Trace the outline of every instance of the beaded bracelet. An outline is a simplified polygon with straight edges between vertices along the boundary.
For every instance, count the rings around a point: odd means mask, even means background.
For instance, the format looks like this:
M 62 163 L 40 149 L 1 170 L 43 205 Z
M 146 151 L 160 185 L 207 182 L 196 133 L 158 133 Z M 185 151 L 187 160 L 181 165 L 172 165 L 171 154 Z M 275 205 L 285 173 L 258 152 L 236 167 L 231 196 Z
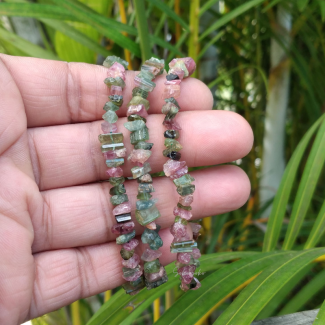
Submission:
M 114 207 L 113 212 L 117 223 L 111 229 L 112 233 L 119 235 L 116 239 L 116 243 L 123 246 L 120 252 L 122 258 L 123 272 L 123 278 L 128 281 L 123 286 L 128 294 L 135 294 L 145 286 L 142 274 L 142 269 L 139 263 L 141 258 L 133 251 L 140 242 L 135 238 L 135 225 L 131 218 L 131 206 L 123 184 L 125 180 L 123 176 L 123 171 L 120 166 L 124 164 L 124 158 L 126 154 L 126 148 L 124 148 L 122 133 L 117 133 L 117 123 L 118 117 L 115 112 L 120 108 L 123 102 L 122 90 L 125 86 L 125 70 L 129 63 L 115 56 L 110 56 L 105 59 L 103 65 L 108 68 L 108 75 L 104 82 L 110 89 L 109 101 L 105 104 L 103 109 L 107 112 L 103 116 L 104 122 L 100 125 L 104 134 L 100 134 L 98 138 L 101 144 L 101 150 L 105 159 L 108 168 L 107 173 L 110 176 L 109 181 L 112 187 L 109 192 L 111 196 L 110 201 Z
M 149 132 L 146 123 L 147 111 L 149 108 L 148 93 L 154 89 L 155 84 L 152 80 L 164 71 L 164 60 L 160 60 L 155 58 L 151 58 L 142 65 L 141 71 L 134 79 L 136 87 L 132 91 L 133 98 L 128 104 L 127 117 L 128 121 L 123 125 L 131 132 L 130 137 L 130 142 L 134 145 L 134 149 L 127 158 L 138 165 L 131 169 L 133 178 L 138 180 L 138 191 L 135 215 L 139 224 L 146 227 L 141 237 L 142 242 L 149 245 L 140 258 L 144 261 L 144 270 L 145 284 L 148 289 L 155 288 L 167 282 L 168 278 L 164 267 L 160 264 L 159 259 L 161 255 L 159 248 L 164 244 L 159 234 L 160 226 L 155 223 L 155 220 L 161 216 L 156 206 L 157 199 L 151 199 L 151 193 L 154 192 L 152 177 L 149 173 L 151 169 L 150 165 L 147 161 L 151 154 L 152 143 L 145 142 L 149 139 Z
M 180 94 L 180 84 L 182 79 L 188 77 L 195 71 L 196 66 L 193 58 L 182 58 L 180 59 L 173 59 L 169 64 L 170 70 L 166 76 L 165 87 L 163 98 L 166 103 L 162 108 L 162 113 L 166 115 L 163 124 L 167 129 L 164 133 L 166 149 L 162 152 L 164 156 L 170 158 L 164 165 L 163 169 L 166 176 L 171 178 L 176 186 L 179 196 L 179 202 L 173 211 L 175 218 L 174 224 L 171 226 L 170 231 L 174 238 L 170 248 L 171 253 L 177 253 L 177 260 L 175 264 L 178 269 L 178 273 L 181 278 L 181 283 L 180 287 L 184 292 L 190 289 L 195 290 L 201 287 L 200 282 L 194 276 L 196 268 L 200 265 L 198 259 L 201 255 L 196 242 L 201 226 L 197 223 L 190 222 L 190 229 L 188 229 L 188 221 L 192 218 L 191 207 L 193 200 L 193 194 L 195 190 L 195 184 L 191 184 L 195 179 L 188 174 L 188 168 L 185 161 L 179 161 L 181 157 L 179 151 L 183 148 L 178 141 L 180 126 L 174 119 L 180 108 L 176 99 Z M 193 239 L 188 233 L 192 231 Z

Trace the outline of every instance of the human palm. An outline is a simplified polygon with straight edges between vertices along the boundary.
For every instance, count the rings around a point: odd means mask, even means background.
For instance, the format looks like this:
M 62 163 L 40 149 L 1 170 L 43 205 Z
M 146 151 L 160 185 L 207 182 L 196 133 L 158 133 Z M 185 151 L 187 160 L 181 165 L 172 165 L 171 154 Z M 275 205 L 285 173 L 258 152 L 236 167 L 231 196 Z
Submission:
M 100 132 L 102 108 L 107 99 L 108 91 L 104 82 L 107 68 L 80 63 L 68 63 L 0 55 L 0 182 L 0 324 L 12 325 L 57 309 L 79 299 L 122 285 L 120 248 L 115 244 L 115 236 L 110 229 L 115 222 L 109 197 L 109 182 L 102 182 L 107 179 L 105 164 L 97 137 Z M 208 88 L 198 80 L 190 78 L 182 83 L 182 94 L 178 100 L 182 109 L 178 116 L 183 130 L 180 141 L 183 145 L 182 156 L 190 167 L 215 165 L 236 160 L 246 155 L 251 148 L 253 139 L 252 132 L 246 121 L 235 113 L 224 111 L 212 111 L 212 97 Z M 196 189 L 193 206 L 193 215 L 196 219 L 236 209 L 245 203 L 250 191 L 250 184 L 246 175 L 240 168 L 232 165 L 223 165 L 190 173 L 195 178 Z M 161 213 L 159 223 L 162 227 L 160 234 L 164 242 L 161 262 L 166 265 L 175 259 L 175 255 L 168 252 L 172 237 L 168 229 L 174 218 L 172 211 L 177 202 L 177 196 L 171 180 L 161 177 L 154 179 L 155 195 L 159 200 L 157 206 Z M 163 115 L 159 112 L 164 102 L 161 98 L 164 76 L 156 78 L 157 86 L 148 98 L 151 105 L 147 124 L 150 131 L 150 142 L 154 143 L 150 161 L 153 172 L 161 171 L 166 158 L 162 156 L 164 138 Z M 133 83 L 134 72 L 128 72 L 124 94 L 124 103 L 119 112 L 119 130 L 124 133 L 126 149 L 130 153 L 129 133 L 122 125 L 126 120 L 126 104 L 130 100 Z M 127 181 L 125 185 L 131 202 L 134 207 L 137 188 L 136 181 Z M 130 176 L 131 163 L 127 162 L 123 167 L 126 176 Z M 144 229 L 137 224 L 136 231 L 139 236 Z

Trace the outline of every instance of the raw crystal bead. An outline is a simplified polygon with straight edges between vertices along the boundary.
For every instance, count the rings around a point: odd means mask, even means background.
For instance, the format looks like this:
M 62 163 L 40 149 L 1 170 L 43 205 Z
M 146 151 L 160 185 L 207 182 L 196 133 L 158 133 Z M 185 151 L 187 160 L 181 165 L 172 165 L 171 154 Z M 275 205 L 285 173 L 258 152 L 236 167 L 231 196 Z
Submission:
M 135 163 L 139 162 L 143 164 L 148 160 L 152 153 L 150 150 L 138 149 L 134 149 L 131 153 L 128 158 L 128 160 L 130 160 L 134 163 Z
M 167 80 L 163 83 L 166 85 L 179 85 L 181 84 L 181 80 L 179 79 L 175 80 Z
M 104 154 L 104 152 L 117 150 L 124 149 L 124 144 L 122 143 L 115 143 L 111 144 L 105 144 L 101 145 L 101 150 Z
M 140 242 L 136 239 L 132 239 L 127 243 L 123 244 L 123 249 L 127 250 L 128 251 L 134 250 L 137 247 L 139 243 Z
M 125 178 L 123 177 L 112 177 L 109 179 L 109 183 L 113 186 L 116 186 L 125 182 Z
M 195 265 L 186 265 L 188 266 L 184 266 L 178 269 L 178 273 L 181 277 L 183 282 L 188 284 L 191 283 L 192 280 L 194 276 L 194 273 L 196 269 Z
M 143 273 L 142 269 L 140 265 L 139 265 L 135 268 L 127 268 L 123 267 L 122 270 L 123 274 L 122 277 L 127 281 L 134 281 L 139 278 L 142 274 Z
M 155 230 L 151 230 L 146 228 L 143 233 L 141 237 L 142 242 L 145 244 L 149 244 L 150 249 L 155 250 L 159 249 L 163 244 L 163 242 L 158 233 L 160 229 L 160 227 L 158 224 L 157 227 Z
M 192 217 L 192 213 L 190 211 L 181 209 L 179 207 L 175 207 L 173 211 L 173 213 L 175 216 L 179 216 L 184 219 L 187 220 L 191 219 Z
M 138 166 L 132 168 L 131 171 L 132 175 L 134 179 L 138 178 L 143 175 L 149 173 L 151 171 L 151 167 L 149 163 L 147 162 L 146 161 L 142 167 L 138 167 Z
M 179 137 L 179 132 L 176 130 L 166 130 L 164 133 L 164 137 L 167 138 L 174 139 L 178 139 Z
M 193 240 L 187 240 L 185 241 L 177 242 L 173 242 L 170 247 L 170 248 L 171 253 L 179 253 L 188 252 L 192 252 L 194 248 L 197 248 L 197 243 Z
M 106 163 L 107 167 L 116 167 L 120 166 L 124 164 L 124 158 L 116 158 L 118 159 L 106 160 Z
M 128 213 L 132 212 L 131 211 L 131 203 L 128 201 L 116 206 L 113 210 L 112 212 L 114 215 L 118 215 Z
M 158 210 L 155 205 L 154 205 L 150 207 L 150 208 L 142 210 L 136 210 L 135 213 L 136 218 L 140 225 L 144 226 L 152 222 L 161 216 Z
M 130 140 L 131 144 L 136 144 L 138 142 L 142 141 L 149 140 L 149 132 L 147 127 L 145 125 L 142 129 L 135 131 L 131 132 L 130 136 Z
M 165 274 L 162 278 L 156 281 L 152 282 L 150 282 L 146 279 L 145 278 L 145 282 L 147 290 L 153 289 L 156 288 L 165 283 L 168 281 L 168 276 Z
M 155 250 L 152 250 L 147 248 L 143 253 L 141 257 L 142 260 L 146 262 L 149 262 L 159 258 L 162 254 L 162 253 L 159 249 Z
M 121 75 L 122 76 L 114 77 L 109 77 L 105 78 L 104 82 L 109 88 L 113 86 L 118 86 L 122 88 L 126 87 L 125 86 L 125 74 Z
M 166 148 L 172 151 L 179 151 L 183 148 L 177 140 L 171 139 L 166 138 L 164 144 Z
M 192 185 L 182 185 L 177 187 L 177 191 L 179 195 L 183 196 L 191 194 L 195 191 L 195 185 L 191 184 Z
M 113 132 L 111 133 L 113 133 L 117 131 L 117 127 L 116 123 L 109 123 L 106 121 L 104 121 L 101 125 L 102 132 L 107 133 Z
M 123 96 L 115 95 L 110 95 L 109 98 L 114 104 L 120 107 L 122 106 L 123 102 Z
M 167 81 L 169 81 L 180 80 L 178 76 L 178 75 L 170 73 L 169 72 L 166 76 Z
M 193 233 L 198 233 L 202 227 L 201 225 L 197 223 L 192 223 L 191 221 L 190 225 L 192 229 Z
M 190 289 L 192 290 L 196 290 L 200 288 L 201 286 L 201 282 L 200 284 L 199 280 L 194 277 L 189 285 Z
M 171 119 L 173 119 L 175 117 L 179 110 L 179 106 L 178 108 L 174 103 L 170 102 L 168 102 L 162 106 L 162 108 L 161 112 L 166 115 L 166 118 Z
M 172 68 L 174 68 L 177 63 L 181 61 L 182 62 L 185 64 L 186 68 L 188 71 L 189 75 L 190 75 L 195 71 L 196 67 L 195 61 L 190 57 L 186 57 L 184 58 L 178 58 L 174 59 L 169 63 L 169 67 Z
M 186 195 L 188 196 L 183 196 L 179 197 L 179 203 L 183 205 L 184 206 L 190 206 L 192 203 L 194 199 L 193 195 Z
M 126 243 L 130 240 L 135 237 L 135 230 L 134 230 L 131 232 L 126 234 L 120 235 L 120 236 L 116 238 L 116 244 L 121 245 Z
M 151 92 L 155 88 L 156 84 L 150 80 L 150 75 L 151 74 L 154 78 L 154 75 L 150 73 L 146 72 L 142 71 L 137 75 L 135 76 L 134 80 L 134 84 L 138 87 L 146 91 L 147 92 Z M 153 79 L 152 77 L 151 79 Z
M 175 131 L 181 130 L 181 128 L 179 124 L 174 120 L 164 119 L 163 124 L 168 130 L 177 130 Z
M 181 177 L 187 173 L 188 171 L 188 167 L 186 166 L 178 170 L 172 175 L 169 177 L 173 180 Z
M 189 76 L 189 72 L 183 60 L 174 59 L 169 63 L 170 71 L 170 72 L 178 74 L 177 73 L 178 69 L 181 69 L 184 73 L 184 78 L 188 77 Z
M 130 221 L 132 222 L 128 222 L 114 225 L 111 229 L 112 233 L 120 235 L 124 234 L 129 233 L 133 230 L 135 226 L 134 222 Z
M 133 87 L 132 94 L 133 98 L 135 96 L 140 96 L 145 99 L 148 97 L 148 92 L 143 89 L 139 87 L 135 87 L 134 89 Z
M 124 123 L 125 128 L 129 130 L 130 131 L 136 131 L 140 130 L 144 128 L 146 124 L 145 123 L 143 120 L 134 120 L 136 121 L 128 122 Z
M 169 102 L 174 104 L 175 105 L 180 109 L 180 107 L 176 99 L 172 97 L 168 98 L 166 98 L 163 100 L 167 103 L 169 103 Z
M 102 116 L 103 119 L 109 123 L 115 123 L 118 119 L 118 118 L 117 114 L 113 111 L 110 110 L 108 111 L 103 115 Z
M 171 70 L 170 68 L 169 73 L 176 74 L 179 78 L 181 81 L 184 77 L 185 73 L 181 68 L 177 67 L 172 69 Z
M 171 233 L 175 238 L 177 240 L 185 236 L 186 235 L 186 231 L 187 229 L 186 225 L 176 222 L 178 223 L 175 223 L 171 226 L 170 231 Z
M 162 74 L 164 70 L 165 61 L 162 58 L 161 60 L 154 57 L 149 58 L 151 59 L 145 61 L 144 64 L 146 66 L 152 66 L 158 68 L 159 70 L 158 74 Z
M 126 148 L 122 148 L 124 149 L 121 149 L 113 151 L 109 151 L 103 152 L 103 157 L 104 155 L 105 160 L 110 160 L 112 159 L 125 157 L 126 153 Z
M 129 213 L 125 213 L 123 214 L 115 215 L 115 218 L 118 223 L 122 223 L 126 222 L 131 221 L 131 214 Z
M 134 254 L 134 250 L 125 250 L 123 247 L 120 251 L 120 254 L 123 259 L 126 260 L 130 259 L 133 255 Z
M 192 207 L 190 206 L 183 206 L 182 204 L 178 203 L 177 206 L 178 208 L 190 211 L 191 209 L 192 211 Z
M 146 228 L 147 228 L 151 230 L 153 230 L 157 229 L 157 224 L 154 222 L 152 222 L 148 224 L 147 223 Z
M 119 184 L 119 185 L 112 187 L 109 192 L 111 196 L 112 195 L 118 195 L 126 193 L 126 188 L 125 190 L 124 184 Z
M 111 89 L 110 95 L 113 96 L 122 96 L 122 87 L 113 85 L 112 84 Z
M 109 175 L 107 176 L 114 177 L 119 177 L 123 176 L 123 172 L 122 168 L 119 167 L 115 168 L 114 167 L 109 169 L 105 172 Z
M 178 253 L 177 256 L 177 261 L 183 264 L 188 264 L 190 262 L 191 258 L 191 254 L 189 253 Z
M 187 292 L 189 289 L 188 285 L 183 282 L 181 282 L 180 289 L 185 292 Z M 128 293 L 128 291 L 125 292 Z
M 164 266 L 160 266 L 160 268 L 158 272 L 152 273 L 146 273 L 146 270 L 144 270 L 145 274 L 144 272 L 145 277 L 148 282 L 154 282 L 160 279 L 167 274 L 166 273 Z
M 180 160 L 181 156 L 182 155 L 178 152 L 168 149 L 167 149 L 163 151 L 163 154 L 164 156 L 177 161 Z
M 155 190 L 152 184 L 144 183 L 139 183 L 138 188 L 138 193 L 151 193 L 155 191 Z
M 144 105 L 140 104 L 138 105 L 132 105 L 128 107 L 127 112 L 127 116 L 134 115 L 138 115 L 144 118 L 147 118 L 148 116 L 147 110 L 145 109 Z
M 149 108 L 149 102 L 148 100 L 143 98 L 140 96 L 136 96 L 132 98 L 130 102 L 129 102 L 127 106 L 130 107 L 128 106 L 139 105 L 143 105 L 147 111 Z
M 154 200 L 142 201 L 137 201 L 136 204 L 136 209 L 139 210 L 144 210 L 149 208 L 153 206 L 157 201 L 155 198 Z
M 125 68 L 121 63 L 117 62 L 115 62 L 107 71 L 107 76 L 111 78 L 115 78 L 120 77 L 124 79 L 125 81 Z
M 162 95 L 162 99 L 173 97 L 175 98 L 179 97 L 180 93 L 180 85 L 165 85 L 164 91 Z
M 150 174 L 146 174 L 142 176 L 137 179 L 138 183 L 150 183 L 154 182 L 152 180 L 152 178 Z
M 116 56 L 109 56 L 104 60 L 103 65 L 108 68 L 112 67 L 115 62 L 119 63 L 120 64 L 127 70 L 128 62 Z
M 152 196 L 150 193 L 140 193 L 137 195 L 137 199 L 140 200 L 150 200 Z
M 145 124 L 147 120 L 145 120 L 147 119 L 139 115 L 135 114 L 131 115 L 130 114 L 127 118 L 128 121 L 134 121 L 141 120 L 145 122 Z
M 148 66 L 150 65 L 143 64 L 141 67 L 141 71 L 146 72 L 144 73 L 149 73 L 154 76 L 155 76 L 160 73 L 160 71 L 157 67 L 153 66 Z
M 157 258 L 156 260 L 148 262 L 145 262 L 144 265 L 144 272 L 147 273 L 156 273 L 160 270 L 160 266 L 161 266 L 159 261 Z
M 168 177 L 172 175 L 177 171 L 182 168 L 186 165 L 186 162 L 184 161 L 177 161 L 170 159 L 163 165 L 163 169 L 166 176 Z
M 126 260 L 124 260 L 122 261 L 122 265 L 127 268 L 134 268 L 139 265 L 140 259 L 139 255 L 135 254 L 133 254 L 133 255 L 130 259 Z
M 141 141 L 137 143 L 134 146 L 135 149 L 138 149 L 151 150 L 153 146 L 153 143 L 143 142 L 145 141 Z
M 128 196 L 125 194 L 121 194 L 123 195 L 115 195 L 110 198 L 111 203 L 116 206 L 117 205 L 122 204 L 120 203 L 127 202 L 128 200 Z
M 106 102 L 103 108 L 106 112 L 110 110 L 111 111 L 112 111 L 116 112 L 120 107 L 116 105 L 110 101 L 109 101 L 107 102 Z
M 188 221 L 187 220 L 180 217 L 181 216 L 176 216 L 174 222 L 175 223 L 182 223 L 184 225 L 188 225 Z
M 195 259 L 199 259 L 201 256 L 200 250 L 198 248 L 194 248 L 192 252 L 193 258 Z
M 177 179 L 173 180 L 173 181 L 175 185 L 175 186 L 190 185 L 195 179 L 191 176 L 188 174 L 185 175 Z
M 127 294 L 133 295 L 138 293 L 141 289 L 145 287 L 145 283 L 143 278 L 141 275 L 139 278 L 134 281 L 127 282 L 122 285 L 123 289 L 125 290 Z

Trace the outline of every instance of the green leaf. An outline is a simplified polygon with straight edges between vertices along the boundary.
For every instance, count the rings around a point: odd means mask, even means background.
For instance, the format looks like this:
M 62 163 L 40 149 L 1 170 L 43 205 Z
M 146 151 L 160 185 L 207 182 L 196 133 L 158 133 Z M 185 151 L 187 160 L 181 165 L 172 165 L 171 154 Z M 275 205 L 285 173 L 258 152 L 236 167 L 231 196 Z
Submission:
M 325 4 L 324 0 L 318 0 L 318 5 L 319 3 L 321 13 L 322 21 L 323 23 L 325 20 Z
M 291 252 L 286 261 L 279 260 L 267 268 L 251 283 L 242 291 L 236 299 L 223 313 L 214 324 L 219 325 L 249 325 L 264 307 L 279 290 L 294 276 L 315 259 L 325 253 L 325 248 L 320 249 L 316 249 L 299 252 Z M 225 270 L 224 268 L 219 271 Z
M 28 55 L 33 57 L 47 59 L 55 60 L 59 60 L 59 59 L 56 55 L 51 52 L 44 49 L 22 38 L 13 33 L 12 33 L 1 27 L 0 28 L 0 40 L 2 40 L 11 44 Z
M 297 5 L 300 12 L 304 11 L 306 7 L 308 4 L 309 0 L 297 0 Z
M 304 170 L 293 206 L 288 228 L 282 249 L 287 250 L 291 249 L 299 233 L 300 229 L 305 217 L 313 195 L 316 185 L 324 164 L 325 158 L 325 123 L 324 119 L 318 131 Z
M 281 183 L 274 200 L 271 213 L 268 221 L 266 234 L 265 235 L 263 246 L 263 251 L 271 251 L 275 249 L 280 233 L 289 198 L 294 182 L 297 171 L 302 158 L 309 143 L 312 137 L 316 131 L 320 124 L 324 119 L 324 115 L 317 120 L 304 136 L 298 145 L 293 154 L 285 170 L 284 174 L 282 178 Z
M 209 34 L 228 23 L 228 22 L 242 14 L 252 8 L 262 3 L 267 0 L 251 0 L 237 7 L 226 14 L 219 19 L 202 33 L 202 34 L 199 39 L 200 42 L 203 39 Z
M 323 325 L 325 322 L 325 301 L 324 301 L 320 309 L 314 322 L 313 321 L 313 325 Z
M 210 8 L 215 4 L 220 1 L 218 0 L 208 0 L 205 4 L 204 3 L 200 9 L 199 13 L 199 17 L 200 17 Z
M 197 59 L 199 60 L 210 47 L 212 45 L 218 41 L 225 33 L 225 31 L 222 31 L 220 32 L 213 37 L 203 48 L 198 55 Z

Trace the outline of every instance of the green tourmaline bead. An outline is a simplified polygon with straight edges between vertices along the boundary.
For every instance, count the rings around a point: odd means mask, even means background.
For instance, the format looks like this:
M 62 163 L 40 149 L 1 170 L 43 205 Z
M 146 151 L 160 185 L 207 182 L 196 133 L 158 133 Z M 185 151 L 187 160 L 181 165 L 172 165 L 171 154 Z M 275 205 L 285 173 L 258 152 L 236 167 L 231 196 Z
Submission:
M 132 98 L 130 102 L 129 102 L 127 106 L 130 107 L 128 106 L 134 105 L 138 105 L 143 104 L 147 111 L 149 108 L 149 102 L 148 100 L 143 98 L 140 96 L 136 96 Z
M 166 115 L 164 119 L 165 120 L 172 120 L 177 114 L 179 110 L 179 108 L 175 105 L 176 106 L 172 106 L 168 113 Z
M 155 190 L 152 184 L 142 183 L 141 182 L 138 186 L 138 193 L 151 193 L 155 191 Z
M 182 185 L 177 187 L 177 192 L 180 194 L 178 195 L 184 196 L 192 194 L 195 190 L 195 185 L 191 184 L 192 185 Z
M 108 110 L 103 116 L 102 114 L 102 118 L 106 121 L 110 123 L 114 123 L 118 120 L 118 116 L 117 115 L 114 111 L 110 110 Z
M 174 139 L 178 139 L 179 137 L 179 131 L 177 130 L 167 130 L 164 132 L 164 136 L 165 138 Z
M 150 163 L 146 162 L 145 162 L 142 167 L 138 166 L 131 168 L 132 177 L 135 179 L 140 177 L 145 174 L 149 173 L 151 170 L 151 168 Z
M 117 150 L 122 149 L 124 148 L 124 144 L 122 143 L 118 143 L 114 144 L 103 144 L 101 147 L 101 151 L 104 152 Z
M 145 283 L 147 290 L 150 290 L 156 288 L 160 286 L 168 281 L 168 276 L 165 274 L 162 278 L 156 281 L 152 282 L 150 282 L 145 279 Z
M 129 283 L 133 286 L 140 286 L 138 285 L 144 284 L 144 280 L 142 276 L 139 277 L 139 278 L 134 281 L 130 281 Z
M 133 115 L 129 115 L 127 118 L 128 121 L 135 121 L 140 120 L 144 121 L 145 124 L 147 120 L 145 120 L 147 119 L 141 116 L 136 114 L 131 114 Z
M 184 78 L 188 77 L 189 75 L 188 69 L 186 67 L 185 63 L 182 61 L 177 61 L 173 68 L 175 68 L 173 69 L 179 68 L 184 71 Z
M 163 73 L 164 69 L 165 62 L 162 58 L 161 60 L 153 57 L 152 57 L 148 60 L 146 60 L 142 67 L 149 66 L 153 66 L 160 70 L 158 74 L 156 75 L 159 75 Z M 142 71 L 142 68 L 141 69 Z
M 135 231 L 134 229 L 131 233 L 120 235 L 120 236 L 116 238 L 116 244 L 121 245 L 126 243 L 131 240 L 131 239 L 135 237 Z
M 122 286 L 125 291 L 127 294 L 131 294 L 133 292 L 143 289 L 145 287 L 145 283 L 143 278 L 141 275 L 137 280 L 124 283 Z M 133 284 L 134 283 L 136 284 Z
M 156 259 L 156 260 L 149 262 L 145 262 L 144 265 L 144 272 L 147 273 L 155 273 L 159 272 L 161 264 L 160 265 L 159 259 Z
M 176 152 L 180 151 L 183 147 L 181 145 L 177 140 L 173 139 L 166 138 L 164 144 L 167 149 L 171 149 L 172 151 L 176 151 Z
M 123 102 L 123 96 L 115 95 L 110 95 L 109 98 L 114 104 L 120 107 L 122 106 Z
M 106 159 L 106 163 L 107 167 L 116 167 L 120 166 L 124 164 L 124 158 L 115 158 L 117 159 L 107 160 Z
M 168 157 L 169 157 L 170 154 L 176 150 L 170 149 L 166 149 L 164 150 L 163 151 L 163 156 Z
M 131 144 L 135 144 L 140 141 L 150 140 L 149 139 L 149 132 L 147 127 L 146 126 L 141 129 L 137 131 L 131 132 L 130 136 L 130 140 Z
M 140 200 L 148 200 L 153 196 L 149 193 L 141 193 L 137 195 L 137 199 Z
M 181 177 L 177 179 L 174 179 L 173 181 L 176 186 L 189 185 L 195 180 L 193 177 L 188 174 L 186 174 Z
M 158 218 L 160 217 L 160 213 L 155 205 L 152 205 L 150 208 L 142 210 L 136 210 L 135 214 L 136 218 L 140 225 L 144 226 L 152 222 Z
M 155 87 L 155 83 L 152 82 L 152 81 L 155 77 L 155 75 L 149 70 L 144 67 L 143 69 L 141 66 L 141 70 L 140 73 L 136 76 L 141 79 L 146 80 L 146 82 L 150 82 L 151 83 L 153 88 Z
M 112 85 L 121 87 L 122 88 L 126 87 L 125 86 L 125 83 L 123 79 L 121 77 L 113 78 L 109 77 L 104 80 L 104 82 L 110 89 Z
M 118 110 L 120 107 L 116 105 L 110 101 L 109 101 L 107 102 L 106 102 L 103 108 L 103 110 L 107 111 L 105 112 L 110 111 L 114 111 L 114 112 Z
M 112 186 L 116 186 L 125 182 L 125 178 L 123 177 L 111 177 L 109 178 L 109 182 Z
M 155 230 L 151 230 L 147 228 L 146 227 L 141 237 L 142 242 L 149 245 L 150 249 L 155 250 L 156 250 L 163 246 L 163 242 L 158 233 L 160 229 L 160 227 L 158 224 L 157 227 Z
M 118 57 L 113 55 L 114 56 L 109 56 L 104 60 L 103 65 L 104 66 L 108 68 L 109 68 L 116 62 L 120 63 L 126 70 L 127 68 L 129 63 L 126 61 Z
M 175 105 L 180 109 L 180 107 L 178 103 L 174 97 L 172 97 L 164 99 L 166 103 L 169 102 L 173 103 Z
M 125 128 L 132 132 L 132 131 L 136 131 L 140 130 L 144 128 L 146 124 L 145 123 L 143 120 L 134 120 L 136 121 L 128 122 L 124 123 Z
M 187 225 L 188 223 L 188 221 L 187 220 L 180 217 L 181 216 L 176 216 L 174 222 L 175 223 L 180 223 L 184 225 Z
M 101 144 L 108 144 L 119 143 L 123 143 L 123 134 L 121 133 L 110 133 L 106 134 L 100 134 L 98 137 L 99 140 Z
M 111 196 L 112 195 L 118 195 L 126 193 L 126 188 L 125 190 L 124 184 L 119 184 L 119 185 L 112 187 L 109 192 Z
M 113 206 L 114 205 L 118 205 L 124 202 L 127 202 L 128 200 L 128 196 L 125 194 L 121 194 L 123 195 L 115 195 L 110 198 L 110 200 Z
M 127 277 L 131 277 L 138 273 L 141 269 L 141 267 L 139 264 L 138 266 L 134 268 L 135 269 L 123 267 L 122 270 L 124 277 L 129 278 Z
M 138 96 L 140 96 L 145 99 L 147 98 L 149 93 L 148 92 L 144 90 L 139 87 L 135 87 L 134 89 L 133 87 L 132 94 L 133 97 Z
M 126 260 L 130 259 L 133 255 L 134 254 L 134 250 L 129 250 L 131 251 L 125 250 L 123 247 L 120 252 L 121 257 L 125 260 Z
M 138 149 L 151 150 L 153 146 L 153 143 L 143 142 L 145 141 L 139 141 L 141 142 L 137 142 L 134 146 L 135 149 Z
M 137 182 L 140 183 L 151 183 L 153 182 L 152 178 L 150 174 L 146 174 L 144 175 L 143 175 L 137 179 Z
M 190 206 L 183 206 L 182 204 L 178 203 L 177 206 L 178 207 L 185 210 L 190 211 L 192 210 L 192 207 Z
M 136 202 L 136 209 L 138 210 L 142 210 L 147 209 L 151 207 L 156 203 L 154 202 L 156 201 L 152 200 L 143 201 L 145 200 L 140 200 Z
M 173 253 L 191 252 L 194 250 L 192 249 L 197 247 L 197 243 L 193 240 L 187 240 L 189 241 L 176 242 L 171 244 L 170 248 L 170 252 Z

